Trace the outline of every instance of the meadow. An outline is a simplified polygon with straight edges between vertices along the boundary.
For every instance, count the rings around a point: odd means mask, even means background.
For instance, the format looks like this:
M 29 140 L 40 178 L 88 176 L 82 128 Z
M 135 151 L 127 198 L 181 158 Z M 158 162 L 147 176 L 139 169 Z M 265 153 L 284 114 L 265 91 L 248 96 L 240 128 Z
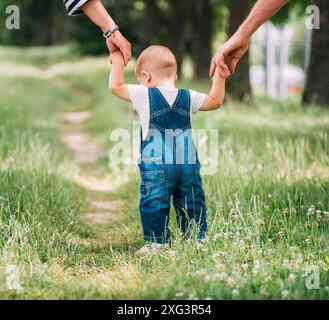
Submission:
M 133 166 L 114 166 L 109 161 L 110 135 L 117 127 L 132 130 L 132 122 L 137 119 L 130 105 L 112 96 L 107 89 L 108 70 L 105 56 L 100 64 L 89 64 L 89 59 L 78 62 L 65 49 L 51 50 L 51 59 L 47 59 L 47 51 L 30 51 L 22 58 L 16 48 L 0 48 L 1 66 L 7 63 L 15 67 L 13 75 L 0 73 L 0 299 L 329 299 L 329 109 L 316 106 L 302 107 L 297 96 L 286 102 L 279 102 L 256 96 L 254 106 L 247 106 L 227 99 L 224 108 L 213 113 L 198 114 L 194 118 L 195 128 L 217 128 L 219 132 L 219 161 L 217 174 L 203 177 L 208 209 L 209 231 L 207 242 L 184 242 L 175 223 L 174 211 L 171 216 L 172 252 L 163 252 L 152 257 L 141 257 L 135 253 L 142 246 L 139 216 L 139 175 Z M 74 155 L 62 139 L 63 132 L 70 129 L 70 124 L 64 122 L 60 115 L 65 112 L 87 112 L 91 115 L 78 129 L 93 139 L 101 149 L 96 162 L 80 166 L 74 160 Z M 89 203 L 105 200 L 115 204 L 111 214 L 100 219 L 89 219 L 94 210 Z M 111 187 L 107 190 L 88 188 L 76 176 L 106 180 Z M 43 69 L 67 61 L 73 64 L 57 75 L 40 77 Z M 17 266 L 20 290 L 8 289 L 8 266 Z M 186 78 L 178 85 L 202 91 L 208 91 L 210 82 L 198 83 Z M 20 73 L 21 68 L 33 65 L 32 70 Z M 131 69 L 127 78 L 135 83 Z M 39 67 L 41 73 L 32 73 Z

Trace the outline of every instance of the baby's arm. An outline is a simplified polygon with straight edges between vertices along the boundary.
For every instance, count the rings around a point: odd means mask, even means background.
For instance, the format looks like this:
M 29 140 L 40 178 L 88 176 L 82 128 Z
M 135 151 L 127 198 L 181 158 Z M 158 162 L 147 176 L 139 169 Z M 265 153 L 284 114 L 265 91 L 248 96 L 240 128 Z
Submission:
M 112 67 L 109 79 L 109 88 L 112 93 L 118 97 L 122 99 L 127 101 L 131 101 L 129 94 L 128 86 L 125 82 L 124 71 L 125 64 L 124 63 L 124 59 L 122 53 L 119 51 L 112 53 L 110 59 L 112 63 Z
M 200 107 L 200 111 L 209 111 L 219 109 L 222 105 L 224 101 L 225 95 L 225 78 L 220 77 L 218 69 L 216 69 L 211 90 L 209 95 L 207 95 L 203 104 L 201 108 Z

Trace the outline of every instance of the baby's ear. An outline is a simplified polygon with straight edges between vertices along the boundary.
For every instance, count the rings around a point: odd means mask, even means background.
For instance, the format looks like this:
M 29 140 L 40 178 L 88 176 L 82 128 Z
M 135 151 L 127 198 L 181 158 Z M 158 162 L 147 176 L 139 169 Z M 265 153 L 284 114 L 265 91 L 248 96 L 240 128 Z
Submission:
M 141 71 L 142 76 L 144 77 L 147 83 L 149 83 L 151 80 L 151 74 L 149 72 L 142 70 L 144 71 Z

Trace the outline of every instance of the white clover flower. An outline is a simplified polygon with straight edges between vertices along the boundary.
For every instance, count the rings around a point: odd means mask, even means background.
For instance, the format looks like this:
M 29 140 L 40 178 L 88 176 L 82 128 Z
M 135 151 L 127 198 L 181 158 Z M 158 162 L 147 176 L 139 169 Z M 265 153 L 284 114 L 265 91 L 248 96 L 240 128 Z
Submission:
M 176 252 L 172 250 L 169 251 L 169 255 L 171 258 L 175 258 L 176 256 Z
M 311 244 L 312 240 L 311 242 L 311 239 L 305 239 L 304 242 L 304 244 L 308 245 L 306 244 Z
M 284 299 L 288 297 L 289 295 L 289 291 L 287 290 L 283 290 L 281 293 L 282 298 L 284 298 Z
M 291 273 L 288 277 L 288 283 L 293 284 L 296 282 L 296 278 L 297 278 L 295 274 Z
M 307 215 L 309 216 L 314 215 L 315 209 L 312 207 L 308 209 Z
M 242 269 L 247 270 L 249 266 L 248 263 L 245 263 L 241 265 Z
M 230 277 L 230 279 L 229 277 L 226 281 L 226 285 L 229 287 L 232 287 L 235 283 L 234 279 Z
M 212 239 L 214 241 L 215 241 L 221 238 L 221 234 L 218 233 L 214 235 Z
M 212 279 L 213 278 L 209 275 L 206 275 L 204 278 L 205 281 L 211 281 Z
M 255 260 L 254 264 L 253 273 L 257 273 L 259 270 L 261 265 L 259 261 L 260 260 Z
M 196 248 L 200 249 L 201 248 L 203 247 L 203 243 L 199 242 L 196 243 Z
M 215 267 L 219 270 L 217 271 L 224 272 L 226 271 L 226 266 L 224 264 L 220 263 L 219 263 L 215 265 L 217 266 Z
M 221 281 L 225 280 L 228 276 L 226 272 L 222 272 L 218 274 L 216 274 L 216 278 Z
M 270 293 L 265 289 L 267 288 L 263 288 L 260 290 L 260 294 L 265 297 L 269 297 L 270 295 Z
M 235 296 L 239 296 L 240 295 L 240 291 L 238 289 L 234 289 L 233 291 L 232 289 L 232 295 Z
M 284 235 L 284 230 L 283 232 L 282 230 L 278 232 L 278 235 L 281 239 Z

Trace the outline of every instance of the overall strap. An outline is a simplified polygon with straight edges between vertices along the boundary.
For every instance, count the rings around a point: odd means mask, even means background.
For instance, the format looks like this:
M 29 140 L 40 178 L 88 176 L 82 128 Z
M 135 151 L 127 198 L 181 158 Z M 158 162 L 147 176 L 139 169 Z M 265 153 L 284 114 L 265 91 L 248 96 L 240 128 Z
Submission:
M 166 100 L 159 90 L 160 89 L 154 88 L 150 88 L 149 91 L 150 112 L 150 118 L 151 118 L 156 114 L 165 110 L 169 108 L 170 110 L 170 107 Z
M 180 112 L 185 113 L 189 115 L 191 114 L 191 99 L 189 90 L 181 89 L 179 92 L 178 96 L 172 108 L 174 110 Z

